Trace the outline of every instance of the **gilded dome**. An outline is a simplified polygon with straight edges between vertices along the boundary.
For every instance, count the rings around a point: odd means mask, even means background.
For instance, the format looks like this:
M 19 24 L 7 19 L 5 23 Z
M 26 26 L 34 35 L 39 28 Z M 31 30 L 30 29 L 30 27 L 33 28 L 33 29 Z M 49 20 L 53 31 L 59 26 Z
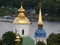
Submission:
M 28 18 L 26 17 L 22 18 L 20 17 L 16 17 L 13 23 L 16 24 L 30 24 L 30 22 Z
M 29 19 L 25 16 L 24 11 L 25 13 L 25 10 L 21 4 L 21 8 L 18 9 L 19 13 L 17 17 L 14 19 L 13 23 L 16 24 L 30 24 L 30 23 Z

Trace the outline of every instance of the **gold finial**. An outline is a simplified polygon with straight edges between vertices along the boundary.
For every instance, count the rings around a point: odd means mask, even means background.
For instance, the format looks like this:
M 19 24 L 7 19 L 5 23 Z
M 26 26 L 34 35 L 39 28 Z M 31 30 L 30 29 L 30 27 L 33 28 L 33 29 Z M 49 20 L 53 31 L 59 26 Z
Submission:
M 21 7 L 17 10 L 20 12 L 25 12 L 25 10 L 22 5 L 22 1 L 21 3 Z
M 22 5 L 22 1 L 21 4 L 21 8 L 23 8 Z
M 38 24 L 38 26 L 42 28 L 43 25 L 42 18 L 41 6 L 41 2 L 40 4 L 40 8 L 39 13 Z
M 22 5 L 22 1 L 21 3 L 21 7 L 18 9 L 19 13 L 18 17 L 22 17 L 21 18 L 26 16 L 24 14 L 25 10 Z
M 15 42 L 16 40 L 16 45 L 18 45 L 21 40 L 19 34 L 17 34 L 16 37 Z

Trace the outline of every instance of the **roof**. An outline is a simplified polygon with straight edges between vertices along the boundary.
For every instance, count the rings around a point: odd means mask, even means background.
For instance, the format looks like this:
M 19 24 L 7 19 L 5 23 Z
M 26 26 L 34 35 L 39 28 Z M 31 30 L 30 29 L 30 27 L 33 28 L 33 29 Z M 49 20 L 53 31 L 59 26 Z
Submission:
M 16 24 L 30 24 L 30 20 L 26 17 L 24 13 L 25 11 L 25 10 L 21 4 L 21 8 L 19 8 L 18 12 L 19 10 L 19 12 L 18 16 L 14 19 L 13 23 Z

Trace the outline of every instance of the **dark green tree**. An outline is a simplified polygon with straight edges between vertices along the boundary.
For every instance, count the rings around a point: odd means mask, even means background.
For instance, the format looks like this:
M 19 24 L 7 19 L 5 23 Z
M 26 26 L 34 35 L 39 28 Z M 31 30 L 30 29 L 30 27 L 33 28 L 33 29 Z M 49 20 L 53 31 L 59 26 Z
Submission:
M 40 41 L 38 41 L 36 45 L 46 45 L 44 42 Z
M 60 34 L 57 34 L 51 33 L 47 39 L 47 45 L 60 45 Z
M 15 33 L 14 33 L 10 31 L 6 32 L 5 32 L 2 37 L 2 40 L 5 45 L 15 45 L 15 35 L 16 37 Z
M 56 16 L 54 15 L 59 16 L 60 16 L 60 1 L 58 0 L 17 0 L 19 1 L 15 0 L 0 0 L 0 6 L 13 7 L 11 8 L 15 7 L 19 8 L 22 1 L 23 3 L 23 5 L 25 9 L 30 9 L 34 8 L 38 14 L 39 8 L 39 2 L 42 2 L 42 11 L 44 14 L 47 13 L 50 15 L 48 16 Z M 2 15 L 1 13 L 0 15 Z M 12 11 L 11 10 L 11 12 L 12 12 Z M 9 15 L 9 14 L 8 13 L 8 15 Z
M 3 45 L 3 43 L 1 39 L 0 40 L 0 45 Z

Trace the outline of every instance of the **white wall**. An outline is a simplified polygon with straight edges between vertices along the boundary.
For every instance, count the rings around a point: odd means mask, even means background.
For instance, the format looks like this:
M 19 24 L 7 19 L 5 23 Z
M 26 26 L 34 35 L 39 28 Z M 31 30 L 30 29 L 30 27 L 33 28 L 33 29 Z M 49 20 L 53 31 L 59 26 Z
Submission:
M 43 27 L 47 34 L 47 38 L 49 36 L 50 33 L 54 32 L 54 33 L 60 33 L 60 22 L 48 22 L 48 21 L 44 21 L 43 23 L 44 23 Z M 14 31 L 15 30 L 14 25 L 11 23 L 10 22 L 0 22 L 0 39 L 2 36 L 6 31 Z M 21 27 L 24 27 L 27 28 L 25 30 L 27 29 L 27 30 L 29 30 L 30 34 L 28 35 L 31 37 L 35 40 L 34 34 L 35 34 L 35 32 L 37 29 L 38 28 L 37 22 L 34 22 L 32 24 L 30 24 L 30 29 L 28 29 L 29 27 L 28 26 L 21 26 Z M 20 28 L 20 27 L 19 28 Z M 26 33 L 27 33 L 27 32 Z
M 16 24 L 14 28 L 17 30 L 18 35 L 19 33 L 21 37 L 22 36 L 22 37 L 25 36 L 29 36 L 30 28 L 30 26 L 28 25 L 24 25 L 22 24 L 18 25 L 17 23 L 17 26 Z M 22 32 L 23 28 L 24 30 L 24 35 L 22 35 Z

